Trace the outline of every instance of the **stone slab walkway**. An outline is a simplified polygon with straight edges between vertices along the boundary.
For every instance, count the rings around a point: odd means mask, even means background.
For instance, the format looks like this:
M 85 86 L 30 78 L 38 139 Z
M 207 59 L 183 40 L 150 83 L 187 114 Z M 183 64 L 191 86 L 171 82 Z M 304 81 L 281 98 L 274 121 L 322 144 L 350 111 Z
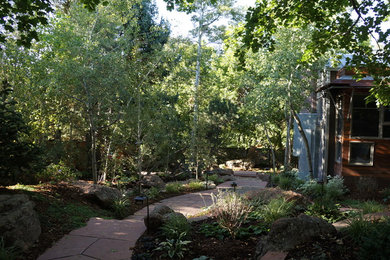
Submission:
M 88 221 L 86 226 L 75 230 L 66 235 L 53 246 L 38 258 L 38 260 L 53 260 L 57 259 L 68 260 L 89 260 L 93 259 L 104 260 L 130 260 L 132 255 L 132 249 L 138 239 L 146 230 L 143 219 L 146 215 L 147 210 L 146 207 L 123 220 L 92 218 Z M 183 214 L 187 217 L 195 216 L 202 212 L 206 208 L 212 204 L 212 193 L 216 193 L 217 189 L 192 193 L 165 199 L 157 203 L 150 205 L 150 212 L 157 204 L 164 204 L 170 207 L 174 210 Z M 264 188 L 266 183 L 254 178 L 236 179 L 236 182 L 243 187 L 246 185 L 250 188 Z M 220 185 L 230 185 L 229 182 Z

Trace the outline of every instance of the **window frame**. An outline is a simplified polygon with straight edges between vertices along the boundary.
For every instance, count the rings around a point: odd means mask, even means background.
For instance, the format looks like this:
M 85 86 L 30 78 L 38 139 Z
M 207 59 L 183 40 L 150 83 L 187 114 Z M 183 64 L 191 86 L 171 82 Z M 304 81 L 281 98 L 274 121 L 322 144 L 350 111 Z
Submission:
M 378 136 L 364 136 L 352 135 L 353 120 L 354 120 L 353 116 L 353 112 L 354 108 L 352 104 L 351 105 L 352 111 L 351 109 L 350 129 L 350 135 L 349 135 L 351 139 L 367 139 L 378 140 L 382 139 L 386 140 L 390 140 L 390 137 L 383 137 L 383 126 L 390 126 L 390 121 L 385 123 L 384 118 L 384 113 L 385 109 L 390 109 L 390 107 L 384 107 L 382 106 L 378 108 L 377 106 L 376 110 L 377 109 L 379 113 L 378 128 Z M 363 96 L 367 97 L 368 95 L 369 94 L 361 93 L 355 93 L 353 94 L 352 103 L 355 96 Z M 369 109 L 375 109 L 373 108 L 366 108 Z
M 350 141 L 349 143 L 348 160 L 348 164 L 352 166 L 374 166 L 374 162 L 375 146 L 375 142 L 359 141 Z M 368 144 L 370 144 L 371 145 L 370 150 L 370 162 L 366 163 L 357 163 L 351 162 L 351 148 L 353 143 Z

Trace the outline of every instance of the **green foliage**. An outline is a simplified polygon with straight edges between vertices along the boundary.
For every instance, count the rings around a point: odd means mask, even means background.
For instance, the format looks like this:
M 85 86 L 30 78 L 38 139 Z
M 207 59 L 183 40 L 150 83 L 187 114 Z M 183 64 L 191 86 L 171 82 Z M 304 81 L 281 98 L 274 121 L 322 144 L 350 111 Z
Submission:
M 172 183 L 167 183 L 165 187 L 165 189 L 167 193 L 171 193 L 175 194 L 176 193 L 180 193 L 183 189 L 182 184 L 181 184 L 178 182 L 174 182 Z
M 238 232 L 237 237 L 238 239 L 243 240 L 253 236 L 258 237 L 263 234 L 269 232 L 269 227 L 267 223 L 263 223 L 261 222 L 255 225 L 250 225 L 247 227 L 241 227 Z
M 186 188 L 191 191 L 201 190 L 205 189 L 205 184 L 204 182 L 196 181 L 191 181 L 186 185 L 185 186 Z
M 271 223 L 280 218 L 287 217 L 291 215 L 293 213 L 294 209 L 294 201 L 288 201 L 284 198 L 277 198 L 279 199 L 274 199 L 272 200 L 267 204 L 263 206 L 260 210 L 260 215 L 267 223 Z
M 190 232 L 191 226 L 186 218 L 182 216 L 174 215 L 161 227 L 161 230 L 164 237 L 168 239 L 176 239 L 181 234 L 187 234 L 183 237 L 186 237 Z
M 345 235 L 355 243 L 358 247 L 358 258 L 363 260 L 364 259 L 387 259 L 390 254 L 390 249 L 388 246 L 390 242 L 390 219 L 385 219 L 380 221 L 374 222 L 365 220 L 361 214 L 359 217 L 352 219 L 348 226 L 343 231 Z
M 5 246 L 5 242 L 3 238 L 4 237 L 0 237 L 0 259 L 3 260 L 10 260 L 19 259 L 18 257 L 17 248 L 13 247 L 7 247 Z
M 384 203 L 385 202 L 389 202 L 390 200 L 390 187 L 388 187 L 386 188 L 381 191 L 380 192 L 381 196 L 382 195 Z
M 213 182 L 217 185 L 222 183 L 224 182 L 223 179 L 222 179 L 217 175 L 219 174 L 213 174 L 208 176 L 208 180 Z
M 122 197 L 113 201 L 112 207 L 114 211 L 114 215 L 119 219 L 122 219 L 130 214 L 129 212 L 131 204 L 129 199 L 126 197 Z
M 235 192 L 229 192 L 225 193 L 221 192 L 216 195 L 217 196 L 213 195 L 213 204 L 211 208 L 211 212 L 213 216 L 217 219 L 217 221 L 222 228 L 226 229 L 233 238 L 235 237 L 239 229 L 248 216 L 249 212 L 251 211 L 251 207 L 248 202 Z
M 289 171 L 284 171 L 277 175 L 272 175 L 272 181 L 282 189 L 287 190 L 294 190 L 298 188 L 303 182 L 303 181 L 298 178 L 298 173 L 296 170 L 293 170 Z
M 92 217 L 96 217 L 97 216 L 106 218 L 111 216 L 110 212 L 103 210 L 94 209 L 85 205 L 73 203 L 67 203 L 57 202 L 50 199 L 50 205 L 44 214 L 40 214 L 41 225 L 46 225 L 49 229 L 53 225 L 57 224 L 49 221 L 53 219 L 67 219 L 63 224 L 62 228 L 69 231 L 84 226 L 87 221 Z M 38 199 L 47 200 L 47 198 L 41 197 L 35 197 Z
M 78 174 L 73 170 L 67 166 L 65 164 L 62 160 L 57 164 L 51 163 L 51 164 L 47 166 L 44 170 L 36 174 L 36 179 L 40 182 L 47 182 L 52 181 L 56 182 L 65 181 L 70 181 L 75 180 L 78 176 Z
M 378 202 L 369 200 L 369 201 L 350 200 L 346 200 L 342 202 L 342 204 L 353 208 L 361 209 L 364 214 L 371 213 L 381 212 L 385 211 L 386 207 Z
M 150 188 L 146 191 L 147 195 L 149 198 L 150 199 L 155 199 L 159 197 L 160 196 L 161 190 L 159 188 L 155 187 L 152 187 Z
M 319 199 L 330 200 L 335 201 L 341 198 L 341 196 L 345 194 L 347 190 L 343 183 L 343 177 L 336 176 L 332 178 L 328 178 L 328 182 L 324 184 L 321 184 L 313 180 L 307 181 L 299 187 L 299 191 L 303 193 L 304 195 L 308 196 L 314 200 Z
M 310 64 L 329 52 L 341 50 L 354 54 L 348 64 L 357 69 L 364 68 L 359 76 L 364 77 L 365 72 L 373 76 L 377 85 L 370 92 L 382 103 L 387 105 L 390 101 L 390 93 L 388 87 L 388 80 L 382 80 L 390 74 L 386 70 L 388 63 L 384 57 L 389 56 L 390 49 L 389 44 L 388 31 L 384 25 L 390 12 L 387 1 L 382 0 L 378 1 L 363 0 L 358 2 L 354 1 L 340 1 L 336 0 L 322 1 L 317 4 L 302 5 L 300 0 L 290 0 L 284 1 L 272 0 L 270 1 L 257 1 L 255 7 L 250 8 L 246 17 L 245 27 L 240 30 L 243 45 L 238 50 L 244 60 L 245 52 L 250 48 L 255 52 L 263 48 L 269 51 L 278 50 L 276 46 L 278 42 L 275 36 L 282 28 L 296 29 L 301 28 L 309 28 L 313 31 L 306 39 L 310 42 L 304 47 L 304 52 L 300 60 L 304 64 Z M 373 37 L 376 44 L 370 44 Z M 387 46 L 378 50 L 378 46 Z
M 213 259 L 203 255 L 202 256 L 192 259 L 193 260 L 213 260 Z
M 0 123 L 1 127 L 0 132 L 0 185 L 11 185 L 19 182 L 23 183 L 32 181 L 33 179 L 32 171 L 38 163 L 39 150 L 30 142 L 26 141 L 25 138 L 29 133 L 29 129 L 25 122 L 24 122 L 20 113 L 16 111 L 16 102 L 8 96 L 12 91 L 8 82 L 5 80 L 1 82 L 0 91 Z
M 331 200 L 316 200 L 314 203 L 308 206 L 306 212 L 305 210 L 305 214 L 312 216 L 315 216 L 323 219 L 329 222 L 329 223 L 333 223 L 338 221 L 344 218 L 343 214 L 339 211 L 340 207 L 340 205 L 335 203 Z
M 158 251 L 162 251 L 163 252 L 163 256 L 168 257 L 171 259 L 180 259 L 184 258 L 185 254 L 188 250 L 187 245 L 192 242 L 184 239 L 187 235 L 185 233 L 181 233 L 176 239 L 168 239 L 165 241 L 159 243 L 159 246 L 154 250 Z
M 222 240 L 225 238 L 230 236 L 230 235 L 227 229 L 221 227 L 218 222 L 214 222 L 210 223 L 206 223 L 202 224 L 199 231 L 207 237 L 214 237 L 220 240 Z

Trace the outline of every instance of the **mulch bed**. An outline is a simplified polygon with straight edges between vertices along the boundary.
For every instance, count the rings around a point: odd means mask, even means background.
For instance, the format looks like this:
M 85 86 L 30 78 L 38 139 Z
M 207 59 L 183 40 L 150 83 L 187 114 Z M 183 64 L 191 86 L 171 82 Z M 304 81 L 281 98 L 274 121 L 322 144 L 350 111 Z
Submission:
M 190 260 L 202 256 L 206 256 L 210 259 L 219 260 L 246 260 L 255 259 L 256 245 L 262 236 L 251 236 L 244 239 L 237 239 L 225 238 L 221 240 L 214 237 L 208 237 L 200 232 L 200 227 L 205 223 L 210 224 L 216 220 L 210 218 L 205 220 L 191 223 L 192 227 L 192 231 L 189 240 L 193 241 L 186 247 L 190 250 L 183 259 Z M 357 249 L 348 241 L 345 241 L 341 236 L 330 238 L 325 238 L 319 237 L 312 241 L 298 246 L 294 249 L 289 251 L 286 260 L 351 260 L 357 259 L 355 253 Z M 133 260 L 164 259 L 170 259 L 166 257 L 162 257 L 160 251 L 153 251 L 158 245 L 160 233 L 150 234 L 145 233 L 137 242 L 135 248 L 133 248 Z M 178 259 L 174 257 L 173 259 Z
M 253 258 L 258 238 L 254 237 L 250 237 L 243 240 L 228 238 L 221 240 L 214 237 L 206 237 L 200 230 L 202 224 L 214 222 L 213 218 L 190 223 L 192 226 L 190 238 L 188 240 L 193 241 L 186 247 L 190 250 L 183 259 L 190 260 L 202 256 L 207 256 L 215 260 L 247 260 Z M 148 234 L 146 233 L 140 237 L 133 249 L 133 260 L 150 259 L 167 259 L 162 257 L 160 252 L 154 250 L 157 246 L 157 240 L 161 234 L 157 233 L 153 234 Z

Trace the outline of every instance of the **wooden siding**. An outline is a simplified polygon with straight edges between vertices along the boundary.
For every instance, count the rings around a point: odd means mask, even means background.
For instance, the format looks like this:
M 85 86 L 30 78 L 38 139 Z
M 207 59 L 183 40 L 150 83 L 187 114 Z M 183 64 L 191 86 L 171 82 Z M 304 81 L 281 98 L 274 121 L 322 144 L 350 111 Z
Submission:
M 351 88 L 344 91 L 344 96 L 343 100 L 344 108 L 344 121 L 342 153 L 342 165 L 335 163 L 335 174 L 340 173 L 344 176 L 350 176 L 359 177 L 363 176 L 368 177 L 373 177 L 389 179 L 390 180 L 390 139 L 368 138 L 351 138 L 351 118 L 349 114 L 351 113 L 350 108 L 350 99 L 352 92 Z M 374 143 L 374 147 L 373 166 L 358 166 L 349 164 L 349 147 L 351 141 L 369 142 Z M 356 89 L 355 94 L 360 92 L 367 93 L 367 90 L 360 90 Z

